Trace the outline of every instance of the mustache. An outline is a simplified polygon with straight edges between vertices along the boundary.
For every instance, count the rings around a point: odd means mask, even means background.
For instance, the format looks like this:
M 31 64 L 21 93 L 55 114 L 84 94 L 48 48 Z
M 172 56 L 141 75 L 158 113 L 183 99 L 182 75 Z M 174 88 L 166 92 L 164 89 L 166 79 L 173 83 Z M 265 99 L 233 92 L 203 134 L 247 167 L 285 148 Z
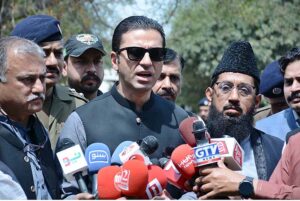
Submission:
M 88 74 L 84 76 L 83 76 L 81 80 L 81 82 L 83 82 L 89 80 L 95 80 L 99 82 L 101 81 L 99 77 L 95 74 Z
M 49 73 L 53 73 L 60 74 L 60 72 L 58 68 L 56 67 L 54 67 L 46 66 L 46 72 Z
M 300 98 L 300 92 L 294 92 L 292 93 L 291 94 L 291 95 L 287 97 L 287 101 L 289 102 L 296 98 Z
M 175 94 L 174 90 L 173 90 L 169 88 L 165 88 L 163 91 L 158 93 L 158 95 L 163 96 L 174 96 Z
M 243 112 L 242 108 L 236 105 L 229 104 L 225 106 L 224 105 L 223 110 L 234 109 L 241 113 Z
M 45 96 L 44 93 L 39 93 L 37 94 L 32 94 L 27 98 L 27 102 L 29 102 L 36 99 L 42 99 L 44 101 L 45 100 Z

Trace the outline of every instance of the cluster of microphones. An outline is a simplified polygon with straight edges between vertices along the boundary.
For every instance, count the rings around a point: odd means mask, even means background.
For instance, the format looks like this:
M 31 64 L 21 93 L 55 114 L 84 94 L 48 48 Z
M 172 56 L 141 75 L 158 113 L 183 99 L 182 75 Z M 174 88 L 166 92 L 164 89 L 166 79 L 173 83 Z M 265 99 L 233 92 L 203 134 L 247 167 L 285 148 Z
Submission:
M 181 122 L 179 129 L 181 135 L 186 143 L 175 148 L 169 157 L 158 158 L 150 158 L 151 154 L 155 152 L 159 145 L 157 138 L 151 135 L 146 137 L 139 142 L 125 141 L 119 144 L 112 155 L 107 145 L 100 143 L 94 143 L 89 145 L 86 149 L 84 155 L 80 146 L 75 144 L 69 139 L 63 139 L 57 157 L 62 168 L 65 178 L 70 181 L 75 179 L 81 192 L 89 192 L 83 177 L 83 175 L 88 173 L 92 179 L 91 193 L 100 199 L 117 199 L 123 197 L 134 199 L 151 199 L 162 194 L 168 183 L 173 185 L 182 190 L 187 190 L 185 185 L 186 181 L 193 179 L 198 173 L 198 168 L 208 166 L 216 165 L 218 161 L 223 159 L 228 168 L 235 170 L 241 170 L 243 161 L 243 150 L 234 138 L 226 136 L 222 138 L 211 138 L 203 121 L 195 117 L 190 117 Z

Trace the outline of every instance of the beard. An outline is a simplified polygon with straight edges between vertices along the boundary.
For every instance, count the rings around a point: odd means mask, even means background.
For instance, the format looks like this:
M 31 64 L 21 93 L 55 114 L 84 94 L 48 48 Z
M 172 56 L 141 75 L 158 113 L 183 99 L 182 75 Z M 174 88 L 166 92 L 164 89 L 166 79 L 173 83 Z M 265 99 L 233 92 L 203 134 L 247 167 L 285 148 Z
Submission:
M 83 76 L 80 82 L 72 80 L 73 79 L 68 79 L 68 83 L 70 87 L 75 89 L 77 92 L 85 94 L 91 94 L 96 92 L 99 88 L 101 84 L 101 79 L 95 74 L 88 74 L 84 76 Z M 83 83 L 88 80 L 92 80 L 96 81 L 96 84 L 94 85 L 88 85 Z
M 221 138 L 224 136 L 222 135 L 227 135 L 231 137 L 234 137 L 240 144 L 247 136 L 251 135 L 251 133 L 255 132 L 253 125 L 254 118 L 253 117 L 255 109 L 255 104 L 253 104 L 248 112 L 238 117 L 234 117 L 224 116 L 223 113 L 218 111 L 213 102 L 212 103 L 209 112 L 207 120 L 207 128 L 212 138 Z

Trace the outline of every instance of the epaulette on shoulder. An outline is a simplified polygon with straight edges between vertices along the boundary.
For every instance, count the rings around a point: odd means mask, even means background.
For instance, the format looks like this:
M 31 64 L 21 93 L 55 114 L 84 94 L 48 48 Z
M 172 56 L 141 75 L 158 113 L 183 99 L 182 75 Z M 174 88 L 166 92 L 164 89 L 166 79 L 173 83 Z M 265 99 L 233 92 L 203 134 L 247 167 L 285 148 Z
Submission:
M 83 94 L 84 93 L 80 93 L 76 92 L 77 91 L 73 88 L 69 88 L 69 93 L 68 94 L 73 97 L 83 100 L 84 102 L 88 102 L 88 99 L 85 98 Z
M 300 133 L 300 128 L 296 128 L 298 129 L 295 129 L 291 131 L 288 132 L 286 136 L 286 143 L 288 143 L 289 138 L 294 135 Z
M 268 110 L 272 109 L 271 108 L 271 107 L 269 104 L 268 106 L 262 107 L 257 109 L 256 112 L 257 113 L 262 112 Z

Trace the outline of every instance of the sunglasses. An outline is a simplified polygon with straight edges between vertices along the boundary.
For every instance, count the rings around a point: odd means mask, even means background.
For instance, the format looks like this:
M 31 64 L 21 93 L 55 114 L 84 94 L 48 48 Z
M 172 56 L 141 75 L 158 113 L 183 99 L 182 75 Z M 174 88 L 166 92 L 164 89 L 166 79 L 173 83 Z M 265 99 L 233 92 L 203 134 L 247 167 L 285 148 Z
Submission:
M 166 51 L 166 49 L 164 48 L 151 48 L 147 49 L 140 47 L 124 47 L 126 48 L 122 48 L 117 51 L 117 54 L 120 54 L 121 51 L 126 50 L 127 50 L 127 53 L 129 60 L 136 61 L 141 61 L 144 57 L 145 53 L 148 52 L 151 60 L 154 61 L 163 61 L 165 57 Z

